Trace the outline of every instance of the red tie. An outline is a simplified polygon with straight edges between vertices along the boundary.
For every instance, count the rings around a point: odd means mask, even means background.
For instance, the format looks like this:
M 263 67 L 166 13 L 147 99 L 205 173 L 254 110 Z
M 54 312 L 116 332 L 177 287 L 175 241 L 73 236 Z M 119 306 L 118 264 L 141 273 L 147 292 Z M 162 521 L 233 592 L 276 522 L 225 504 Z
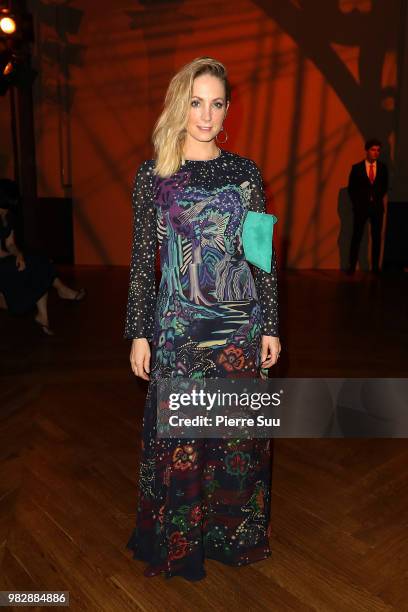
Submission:
M 372 163 L 370 163 L 369 174 L 369 179 L 371 183 L 372 184 L 373 184 L 375 179 L 374 174 L 374 164 Z

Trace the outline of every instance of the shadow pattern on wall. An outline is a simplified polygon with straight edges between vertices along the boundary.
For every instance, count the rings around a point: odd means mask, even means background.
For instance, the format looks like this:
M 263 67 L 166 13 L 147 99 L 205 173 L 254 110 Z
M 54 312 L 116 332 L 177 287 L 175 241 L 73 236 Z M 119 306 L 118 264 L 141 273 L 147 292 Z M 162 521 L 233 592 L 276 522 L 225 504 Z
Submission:
M 384 35 L 384 24 L 391 22 L 397 24 L 400 7 L 400 0 L 378 0 L 374 2 L 359 0 L 327 0 L 319 3 L 319 13 L 317 17 L 316 4 L 313 0 L 282 0 L 278 3 L 271 0 L 253 0 L 275 23 L 295 41 L 299 48 L 299 58 L 296 79 L 296 101 L 292 124 L 290 154 L 287 165 L 286 198 L 284 225 L 281 229 L 283 237 L 280 261 L 282 268 L 289 264 L 290 239 L 294 215 L 294 192 L 298 162 L 297 137 L 300 120 L 303 71 L 302 65 L 305 58 L 312 61 L 338 96 L 364 140 L 375 135 L 384 142 L 384 156 L 389 166 L 391 161 L 389 140 L 394 128 L 394 115 L 396 88 L 382 86 L 383 69 L 387 52 L 395 49 L 395 40 L 389 40 Z M 359 48 L 358 81 L 353 75 L 334 49 L 335 44 Z M 318 223 L 320 199 L 317 189 L 313 222 Z M 296 261 L 301 260 L 305 252 L 298 252 L 289 265 L 296 267 Z M 340 261 L 345 257 L 340 251 Z M 307 230 L 312 231 L 312 222 Z
M 279 175 L 272 178 L 266 189 L 275 195 L 281 192 L 284 197 L 284 211 L 278 229 L 282 244 L 279 255 L 280 267 L 297 267 L 308 256 L 317 268 L 328 254 L 322 252 L 325 247 L 335 253 L 338 225 L 322 230 L 322 204 L 325 187 L 338 151 L 357 127 L 363 137 L 379 136 L 385 144 L 385 158 L 390 159 L 389 138 L 393 130 L 393 101 L 396 90 L 382 87 L 382 73 L 387 52 L 395 49 L 395 41 L 384 36 L 384 22 L 398 24 L 399 0 L 359 1 L 325 0 L 319 3 L 319 13 L 317 17 L 316 2 L 309 0 L 251 0 L 266 16 L 276 24 L 274 52 L 270 56 L 269 78 L 265 95 L 272 100 L 274 96 L 274 71 L 280 72 L 279 62 L 283 61 L 279 42 L 284 32 L 298 45 L 286 60 L 294 72 L 294 110 L 288 135 L 289 151 Z M 147 60 L 147 78 L 146 103 L 149 115 L 149 125 L 142 151 L 138 146 L 137 157 L 146 158 L 151 153 L 150 130 L 160 112 L 168 82 L 177 68 L 175 60 L 186 35 L 192 40 L 192 36 L 200 27 L 200 16 L 214 12 L 215 2 L 199 2 L 199 9 L 189 0 L 139 0 L 121 9 L 126 16 L 129 29 L 142 38 Z M 69 79 L 70 66 L 83 66 L 84 47 L 73 42 L 71 34 L 78 32 L 84 12 L 69 6 L 71 1 L 61 3 L 60 10 L 72 8 L 73 12 L 62 12 L 57 25 L 53 13 L 55 6 L 40 0 L 33 0 L 45 32 L 40 49 L 43 62 L 57 69 L 65 93 L 61 108 L 62 121 L 67 121 L 75 94 Z M 321 110 L 321 132 L 306 153 L 300 150 L 299 133 L 304 117 L 305 66 L 309 59 L 323 75 L 323 85 L 316 98 Z M 308 222 L 301 229 L 302 239 L 291 245 L 290 239 L 295 227 L 296 185 L 303 173 L 309 171 L 312 165 L 317 177 Z M 334 90 L 350 116 L 350 120 L 340 127 L 333 146 L 324 130 L 324 116 L 329 88 Z M 111 263 L 109 254 L 93 226 L 91 217 L 77 207 L 75 213 L 84 235 L 94 247 L 101 262 Z M 94 144 L 116 184 L 127 194 L 128 188 L 119 160 L 110 155 L 109 143 L 98 140 Z M 358 79 L 353 75 L 336 50 L 335 44 L 359 49 Z M 57 83 L 51 79 L 44 79 L 41 102 L 61 105 Z M 263 78 L 256 61 L 245 96 L 256 96 L 256 86 Z M 215 16 L 219 17 L 220 29 L 228 22 L 228 11 L 233 11 L 233 3 L 220 4 Z M 257 147 L 257 158 L 262 164 L 270 153 L 270 142 L 266 137 Z M 77 118 L 91 140 L 95 136 L 87 125 L 87 115 Z M 247 132 L 245 150 L 250 154 L 252 134 Z M 202 53 L 191 46 L 191 58 Z M 233 148 L 235 124 L 228 143 Z M 267 113 L 260 121 L 267 122 L 270 118 Z M 81 186 L 83 199 L 88 197 Z M 63 147 L 69 146 L 62 138 Z M 47 176 L 41 176 L 44 185 Z M 78 6 L 87 7 L 85 1 Z

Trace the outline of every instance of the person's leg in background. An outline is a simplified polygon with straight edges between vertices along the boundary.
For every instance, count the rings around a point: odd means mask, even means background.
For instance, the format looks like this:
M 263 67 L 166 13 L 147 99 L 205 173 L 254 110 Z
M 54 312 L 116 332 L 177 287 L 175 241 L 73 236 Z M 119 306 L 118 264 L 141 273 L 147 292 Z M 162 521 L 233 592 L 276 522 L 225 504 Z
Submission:
M 374 273 L 379 273 L 379 263 L 381 248 L 381 242 L 383 219 L 383 214 L 382 210 L 374 210 L 370 215 L 371 235 L 372 247 L 371 268 Z
M 54 335 L 54 332 L 50 329 L 49 324 L 47 304 L 48 300 L 48 291 L 36 302 L 37 308 L 37 315 L 35 316 L 35 320 L 41 327 L 44 333 L 48 335 Z
M 353 211 L 353 230 L 350 247 L 349 267 L 348 270 L 349 273 L 354 273 L 357 264 L 359 252 L 361 241 L 364 231 L 365 224 L 367 220 L 367 215 L 359 211 Z
M 56 290 L 60 298 L 75 301 L 79 301 L 83 299 L 86 293 L 84 288 L 77 290 L 72 289 L 66 285 L 57 277 L 53 280 L 53 286 Z

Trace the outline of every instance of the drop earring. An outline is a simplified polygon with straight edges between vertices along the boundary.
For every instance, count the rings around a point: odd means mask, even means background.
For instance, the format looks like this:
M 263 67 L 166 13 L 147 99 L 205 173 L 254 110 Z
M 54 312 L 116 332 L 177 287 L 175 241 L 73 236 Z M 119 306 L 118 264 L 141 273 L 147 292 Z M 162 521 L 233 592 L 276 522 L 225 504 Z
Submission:
M 218 144 L 224 144 L 226 143 L 228 139 L 228 135 L 226 130 L 225 130 L 223 126 L 222 127 L 220 131 L 215 138 Z M 225 139 L 223 141 L 219 141 L 218 139 L 218 135 L 224 131 L 225 133 Z

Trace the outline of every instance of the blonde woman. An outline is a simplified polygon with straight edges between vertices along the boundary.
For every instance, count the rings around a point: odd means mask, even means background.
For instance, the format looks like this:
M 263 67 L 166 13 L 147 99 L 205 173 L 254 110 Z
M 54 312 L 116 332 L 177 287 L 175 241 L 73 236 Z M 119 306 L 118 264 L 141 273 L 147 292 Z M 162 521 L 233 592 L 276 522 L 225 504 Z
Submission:
M 164 108 L 154 128 L 153 139 L 155 158 L 143 161 L 136 174 L 133 193 L 134 228 L 125 336 L 132 340 L 130 362 L 135 375 L 149 382 L 143 422 L 143 436 L 136 526 L 127 544 L 134 557 L 147 563 L 145 577 L 163 573 L 168 577 L 179 575 L 189 580 L 201 580 L 205 575 L 204 559 L 210 558 L 235 567 L 269 557 L 271 451 L 269 439 L 226 440 L 214 439 L 157 439 L 155 425 L 157 380 L 174 376 L 223 378 L 239 376 L 260 377 L 275 364 L 279 356 L 277 286 L 275 256 L 270 274 L 249 265 L 243 255 L 241 233 L 246 210 L 265 212 L 265 200 L 260 172 L 254 161 L 218 147 L 219 136 L 226 142 L 225 121 L 231 99 L 231 90 L 224 65 L 210 57 L 201 57 L 184 66 L 171 80 L 166 94 Z M 160 247 L 161 281 L 157 296 L 155 285 L 155 259 L 157 247 Z

